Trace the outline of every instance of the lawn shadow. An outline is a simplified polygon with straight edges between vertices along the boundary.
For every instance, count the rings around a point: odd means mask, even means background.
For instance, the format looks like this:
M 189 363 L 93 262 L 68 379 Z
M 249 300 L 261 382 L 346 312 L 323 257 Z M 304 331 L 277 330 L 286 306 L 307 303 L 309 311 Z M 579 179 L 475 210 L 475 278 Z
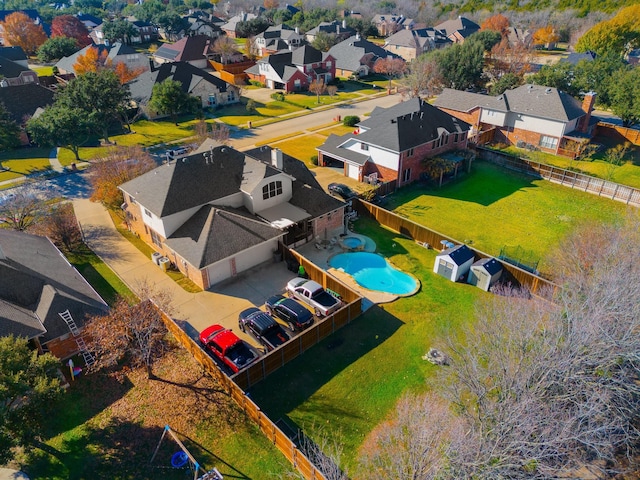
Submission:
M 339 373 L 391 337 L 404 323 L 392 314 L 377 306 L 373 306 L 363 315 L 308 350 L 295 361 L 287 364 L 276 372 L 248 390 L 248 394 L 271 419 L 286 418 L 287 413 L 296 409 Z M 331 414 L 351 416 L 353 412 L 343 411 L 338 405 L 326 405 Z M 302 361 L 304 369 L 299 368 Z M 373 330 L 376 334 L 372 335 Z
M 417 182 L 407 187 L 402 188 L 388 197 L 387 209 L 392 210 L 398 208 L 398 212 L 407 215 L 417 214 L 419 217 L 423 212 L 418 211 L 414 212 L 412 209 L 424 207 L 415 207 L 404 205 L 423 195 L 438 197 L 489 206 L 523 189 L 536 188 L 535 182 L 541 178 L 521 173 L 498 166 L 488 162 L 476 160 L 473 165 L 471 172 L 438 188 L 422 182 Z

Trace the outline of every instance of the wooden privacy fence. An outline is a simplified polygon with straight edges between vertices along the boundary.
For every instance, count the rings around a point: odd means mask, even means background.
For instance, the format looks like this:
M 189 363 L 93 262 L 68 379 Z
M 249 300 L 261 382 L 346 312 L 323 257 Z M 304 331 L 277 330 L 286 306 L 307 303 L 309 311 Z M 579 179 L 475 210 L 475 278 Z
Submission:
M 506 168 L 538 177 L 564 186 L 635 206 L 640 206 L 640 190 L 634 188 L 580 173 L 545 164 L 481 147 L 476 147 L 478 153 L 481 158 Z
M 349 323 L 361 314 L 362 299 L 358 294 L 295 251 L 283 247 L 286 254 L 294 256 L 304 267 L 310 278 L 341 296 L 346 305 L 333 314 L 319 321 L 280 347 L 263 356 L 249 367 L 231 377 L 227 376 L 210 356 L 172 319 L 161 311 L 162 317 L 167 328 L 184 348 L 196 359 L 210 375 L 219 380 L 222 386 L 248 417 L 256 423 L 264 435 L 278 448 L 299 472 L 308 480 L 325 480 L 324 476 L 317 468 L 299 449 L 295 442 L 290 438 L 246 395 L 245 390 L 254 385 L 333 333 Z
M 635 145 L 640 145 L 640 130 L 634 129 L 612 124 L 605 122 L 599 122 L 597 125 L 597 134 L 609 137 L 617 138 L 621 137 Z
M 437 250 L 441 250 L 443 241 L 462 243 L 392 212 L 360 199 L 353 199 L 353 207 L 360 215 L 373 218 L 382 225 L 420 243 L 425 243 Z M 503 268 L 521 285 L 528 288 L 532 294 L 548 297 L 556 292 L 557 286 L 552 282 L 529 272 L 507 262 L 501 262 Z M 474 253 L 476 260 L 493 256 L 483 252 L 470 248 Z

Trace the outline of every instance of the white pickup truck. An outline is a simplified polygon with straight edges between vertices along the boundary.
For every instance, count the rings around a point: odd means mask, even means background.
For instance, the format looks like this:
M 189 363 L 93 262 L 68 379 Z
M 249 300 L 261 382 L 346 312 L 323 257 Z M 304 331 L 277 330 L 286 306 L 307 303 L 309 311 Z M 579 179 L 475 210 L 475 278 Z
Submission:
M 340 308 L 342 304 L 340 300 L 323 289 L 321 285 L 314 281 L 300 277 L 296 277 L 288 282 L 286 289 L 291 296 L 307 304 L 313 308 L 317 316 L 325 316 L 329 315 Z

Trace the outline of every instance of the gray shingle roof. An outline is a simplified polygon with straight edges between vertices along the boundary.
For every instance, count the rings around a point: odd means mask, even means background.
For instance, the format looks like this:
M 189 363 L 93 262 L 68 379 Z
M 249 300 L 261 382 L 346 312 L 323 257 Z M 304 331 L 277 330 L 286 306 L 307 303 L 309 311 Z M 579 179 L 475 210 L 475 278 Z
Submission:
M 323 58 L 323 53 L 320 51 L 309 45 L 305 45 L 293 50 L 291 60 L 294 65 L 300 66 L 314 63 L 318 63 L 322 62 Z
M 172 44 L 164 44 L 154 53 L 154 57 L 161 58 L 170 61 L 186 61 L 184 62 L 199 60 L 206 58 L 212 44 L 212 38 L 206 35 L 187 36 Z
M 445 89 L 433 104 L 439 107 L 467 112 L 478 106 L 504 112 L 510 112 L 558 121 L 567 122 L 585 115 L 580 101 L 557 89 L 538 85 L 524 85 L 514 89 L 505 91 L 501 96 L 494 97 L 449 89 Z
M 349 163 L 359 165 L 363 165 L 371 158 L 368 152 L 363 150 L 362 153 L 344 148 L 340 147 L 348 140 L 357 137 L 353 134 L 348 134 L 340 136 L 333 134 L 331 134 L 323 144 L 316 148 L 320 151 L 343 161 L 347 161 Z
M 21 73 L 26 71 L 30 71 L 30 69 L 19 64 L 5 57 L 0 56 L 0 77 L 9 78 L 14 78 L 19 77 Z
M 16 46 L 0 46 L 0 56 L 8 59 L 12 61 L 27 61 L 28 59 L 22 47 Z
M 456 32 L 462 33 L 465 37 L 480 30 L 480 26 L 476 23 L 468 19 L 469 18 L 459 16 L 458 18 L 453 19 L 445 21 L 435 26 L 436 29 L 444 32 L 448 36 Z
M 51 242 L 46 238 L 13 231 L 0 229 L 0 246 L 3 256 L 0 260 L 0 335 L 11 333 L 18 334 L 39 334 L 38 320 L 42 322 L 47 332 L 42 336 L 45 342 L 70 332 L 58 313 L 69 309 L 77 325 L 82 328 L 86 314 L 97 314 L 105 311 L 106 306 L 102 300 L 86 281 L 64 258 Z
M 226 92 L 229 85 L 228 83 L 204 70 L 196 67 L 186 62 L 175 62 L 171 63 L 164 63 L 150 71 L 144 72 L 137 77 L 128 84 L 131 93 L 131 97 L 138 102 L 143 103 L 148 102 L 151 97 L 154 84 L 163 82 L 167 78 L 180 82 L 185 93 L 190 93 L 193 87 L 202 80 L 213 85 L 221 92 Z
M 216 262 L 237 254 L 249 248 L 284 235 L 283 231 L 260 221 L 252 219 L 229 208 L 221 209 L 206 204 L 166 240 L 166 244 L 193 265 L 199 268 L 203 268 Z
M 393 58 L 402 58 L 389 52 L 380 46 L 366 40 L 357 35 L 355 35 L 335 45 L 327 53 L 336 59 L 336 68 L 351 71 L 357 71 L 361 65 L 373 65 L 378 58 L 385 58 L 390 56 Z
M 103 44 L 97 45 L 90 45 L 67 57 L 64 57 L 57 62 L 56 65 L 59 69 L 66 72 L 75 73 L 74 65 L 76 64 L 79 56 L 82 55 L 86 55 L 87 51 L 91 48 L 97 49 L 99 54 L 102 54 L 102 52 L 107 51 L 107 59 L 114 61 L 117 56 L 124 55 L 130 55 L 139 54 L 133 48 L 120 42 L 117 42 L 109 46 Z
M 352 28 L 347 26 L 345 27 L 341 21 L 336 20 L 331 22 L 322 22 L 316 27 L 308 31 L 307 34 L 314 36 L 320 32 L 324 32 L 329 34 L 344 35 L 353 35 L 357 32 Z
M 3 103 L 9 112 L 13 120 L 19 124 L 22 124 L 25 117 L 30 117 L 35 113 L 38 108 L 43 108 L 49 105 L 53 104 L 54 92 L 40 85 L 32 84 L 26 84 L 24 85 L 17 85 L 0 89 L 0 103 Z

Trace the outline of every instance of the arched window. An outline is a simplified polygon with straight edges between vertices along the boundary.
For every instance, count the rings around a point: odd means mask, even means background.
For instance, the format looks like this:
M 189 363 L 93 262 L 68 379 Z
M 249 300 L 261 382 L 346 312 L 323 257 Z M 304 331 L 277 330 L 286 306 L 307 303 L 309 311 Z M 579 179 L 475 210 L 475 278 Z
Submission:
M 282 185 L 282 181 L 274 181 L 276 182 L 271 182 L 263 187 L 263 199 L 266 200 L 272 197 L 283 194 Z

